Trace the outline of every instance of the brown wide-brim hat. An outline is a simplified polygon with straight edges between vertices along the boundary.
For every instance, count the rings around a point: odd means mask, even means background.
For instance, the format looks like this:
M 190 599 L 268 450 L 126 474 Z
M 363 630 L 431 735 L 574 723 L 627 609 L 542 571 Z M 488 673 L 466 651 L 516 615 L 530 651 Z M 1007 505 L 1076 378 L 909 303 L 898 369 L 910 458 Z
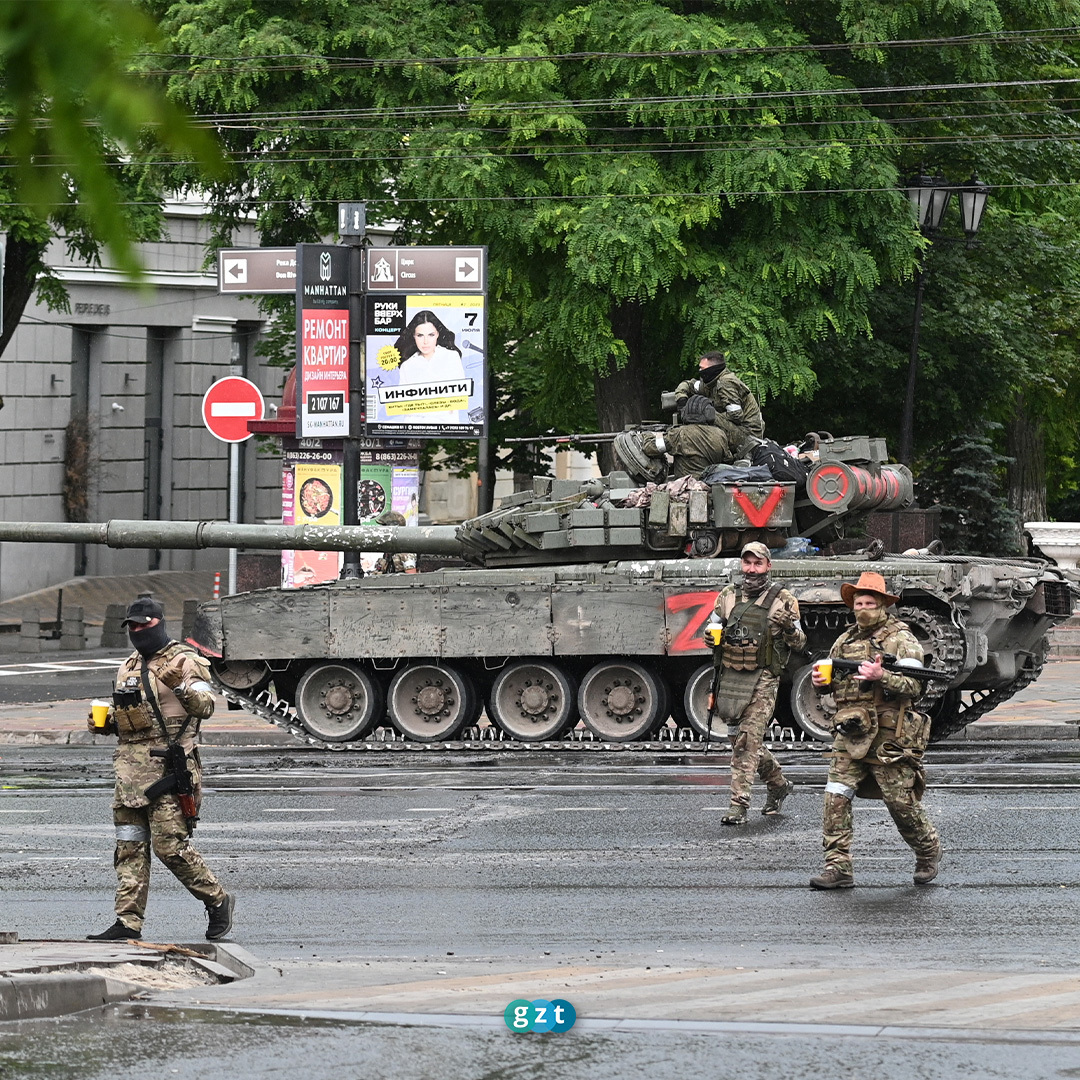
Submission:
M 842 600 L 849 608 L 853 608 L 855 596 L 860 593 L 873 593 L 884 597 L 886 607 L 893 605 L 898 601 L 899 597 L 888 593 L 884 576 L 873 572 L 864 572 L 855 584 L 843 583 L 840 590 Z

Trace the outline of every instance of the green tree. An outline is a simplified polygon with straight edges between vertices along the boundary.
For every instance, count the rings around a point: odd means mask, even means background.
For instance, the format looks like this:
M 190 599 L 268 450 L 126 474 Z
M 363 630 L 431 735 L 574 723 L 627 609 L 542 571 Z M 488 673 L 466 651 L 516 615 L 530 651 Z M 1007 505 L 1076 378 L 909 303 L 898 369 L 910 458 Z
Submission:
M 1010 371 L 1005 320 L 1022 309 L 1004 247 L 1027 227 L 1044 230 L 1056 184 L 1073 182 L 1077 128 L 1067 102 L 1075 69 L 1068 35 L 1033 32 L 1075 23 L 1076 0 L 825 0 L 803 5 L 771 0 L 445 0 L 308 0 L 300 7 L 271 0 L 145 0 L 169 38 L 170 93 L 214 124 L 241 167 L 236 179 L 213 190 L 223 241 L 242 214 L 256 212 L 265 243 L 293 243 L 333 232 L 336 201 L 367 199 L 372 222 L 396 222 L 401 243 L 485 243 L 490 247 L 492 303 L 489 355 L 497 380 L 496 399 L 519 435 L 547 429 L 613 428 L 658 412 L 659 391 L 684 375 L 697 352 L 719 346 L 767 403 L 766 418 L 797 414 L 799 401 L 835 403 L 842 420 L 860 390 L 895 411 L 906 367 L 912 273 L 925 249 L 897 183 L 925 161 L 939 159 L 953 183 L 976 171 L 997 185 L 971 290 L 999 320 L 993 380 L 975 375 L 984 359 L 981 337 L 958 335 L 927 303 L 925 376 L 920 397 L 921 447 L 940 442 L 931 425 L 972 407 L 959 386 L 992 389 L 992 412 L 1020 385 L 1038 410 L 1047 367 L 1068 367 L 1066 352 L 1051 361 L 1039 336 Z M 960 255 L 936 244 L 927 259 L 957 261 Z
M 243 179 L 216 192 L 224 232 L 240 213 L 256 208 L 266 243 L 308 239 L 332 230 L 334 201 L 366 197 L 373 220 L 398 220 L 403 241 L 487 243 L 491 254 L 493 306 L 491 358 L 517 405 L 538 427 L 619 426 L 656 410 L 659 390 L 684 373 L 695 352 L 720 346 L 763 395 L 807 391 L 816 382 L 807 347 L 816 337 L 867 332 L 868 300 L 881 279 L 909 274 L 919 244 L 897 184 L 891 130 L 845 96 L 852 84 L 831 74 L 785 18 L 742 20 L 720 6 L 645 1 L 420 4 L 410 0 L 342 5 L 314 0 L 296 20 L 271 1 L 209 0 L 203 3 L 152 4 L 182 60 L 170 87 L 190 108 L 221 119 L 222 137 L 244 166 Z
M 139 163 L 168 151 L 219 173 L 223 162 L 209 133 L 193 125 L 160 88 L 133 70 L 155 32 L 154 24 L 128 0 L 0 0 L 0 161 L 0 226 L 7 235 L 1 352 L 6 345 L 36 287 L 50 307 L 66 308 L 66 291 L 44 263 L 45 248 L 55 235 L 63 237 L 71 251 L 95 262 L 105 247 L 116 266 L 137 280 L 142 272 L 133 240 L 157 235 L 161 195 L 154 170 Z

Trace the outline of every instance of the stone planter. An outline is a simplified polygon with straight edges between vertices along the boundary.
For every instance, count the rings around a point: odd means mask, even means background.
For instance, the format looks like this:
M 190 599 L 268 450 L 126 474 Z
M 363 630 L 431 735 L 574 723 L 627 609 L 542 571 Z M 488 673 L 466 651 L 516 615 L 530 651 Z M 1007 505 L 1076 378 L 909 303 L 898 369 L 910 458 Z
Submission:
M 1023 527 L 1031 536 L 1034 544 L 1046 555 L 1054 560 L 1062 570 L 1078 570 L 1077 562 L 1080 557 L 1080 522 L 1026 522 Z

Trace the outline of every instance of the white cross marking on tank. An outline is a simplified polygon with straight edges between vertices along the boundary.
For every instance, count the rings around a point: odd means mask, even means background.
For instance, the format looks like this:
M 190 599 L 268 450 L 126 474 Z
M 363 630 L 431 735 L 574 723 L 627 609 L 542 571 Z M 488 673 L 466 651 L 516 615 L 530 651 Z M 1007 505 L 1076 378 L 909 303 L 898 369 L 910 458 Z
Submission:
M 594 625 L 591 621 L 584 620 L 584 614 L 582 605 L 577 605 L 577 620 L 568 620 L 568 625 L 578 630 L 579 636 L 583 635 L 584 630 Z

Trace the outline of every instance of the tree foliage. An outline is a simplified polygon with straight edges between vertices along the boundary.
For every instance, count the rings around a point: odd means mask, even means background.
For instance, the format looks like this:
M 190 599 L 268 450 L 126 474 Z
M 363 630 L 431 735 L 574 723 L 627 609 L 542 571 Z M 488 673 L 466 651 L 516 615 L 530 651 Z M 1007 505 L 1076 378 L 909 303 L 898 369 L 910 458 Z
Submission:
M 684 376 L 696 353 L 718 346 L 764 399 L 771 431 L 778 422 L 892 433 L 907 365 L 913 272 L 924 256 L 929 270 L 917 447 L 926 452 L 973 412 L 1000 420 L 1018 388 L 1038 404 L 1056 446 L 1071 430 L 1062 406 L 1074 381 L 1075 351 L 1065 326 L 1073 308 L 1070 186 L 1076 179 L 1078 132 L 1070 104 L 1077 67 L 1072 36 L 1037 30 L 1077 24 L 1078 0 L 820 0 L 810 5 L 768 0 L 305 0 L 144 0 L 170 42 L 162 58 L 172 96 L 213 123 L 241 169 L 213 191 L 222 242 L 245 214 L 256 212 L 265 244 L 294 243 L 332 233 L 336 202 L 366 199 L 373 223 L 396 223 L 398 242 L 487 244 L 492 295 L 489 354 L 497 385 L 495 434 L 616 427 L 658 412 L 659 392 Z M 971 252 L 920 238 L 898 184 L 923 165 L 959 184 L 975 171 L 996 186 L 979 247 Z M 1071 267 L 1057 282 L 1051 269 L 1059 258 Z
M 0 5 L 0 162 L 0 226 L 7 235 L 1 352 L 35 290 L 51 308 L 67 309 L 66 290 L 44 262 L 45 248 L 56 235 L 64 238 L 70 252 L 95 263 L 105 247 L 115 266 L 138 280 L 142 270 L 133 241 L 156 236 L 160 225 L 161 170 L 146 163 L 159 161 L 164 152 L 197 164 L 197 171 L 221 174 L 224 163 L 209 132 L 192 124 L 172 100 L 134 69 L 156 28 L 129 0 L 1 0 Z

